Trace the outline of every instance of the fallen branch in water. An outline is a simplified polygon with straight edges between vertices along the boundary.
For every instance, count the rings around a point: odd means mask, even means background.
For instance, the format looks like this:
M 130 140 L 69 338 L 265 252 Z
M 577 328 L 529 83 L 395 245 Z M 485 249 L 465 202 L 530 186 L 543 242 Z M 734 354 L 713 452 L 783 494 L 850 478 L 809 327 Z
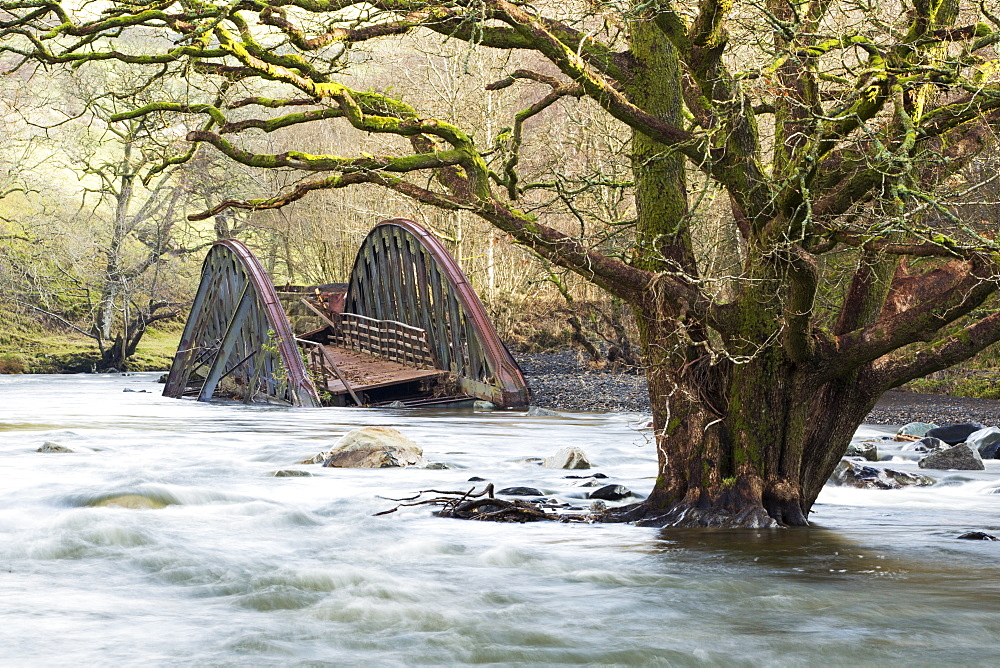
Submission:
M 546 512 L 546 508 L 556 508 L 560 507 L 538 501 L 517 500 L 511 501 L 495 498 L 493 484 L 489 483 L 482 492 L 475 493 L 475 486 L 466 492 L 452 491 L 426 490 L 402 499 L 388 499 L 403 502 L 391 509 L 377 513 L 373 516 L 387 515 L 397 511 L 402 507 L 429 505 L 442 506 L 432 514 L 439 517 L 498 522 L 516 522 L 520 523 L 540 521 L 585 522 L 593 522 L 593 516 L 578 514 L 563 514 Z M 419 498 L 428 492 L 439 495 L 425 500 Z

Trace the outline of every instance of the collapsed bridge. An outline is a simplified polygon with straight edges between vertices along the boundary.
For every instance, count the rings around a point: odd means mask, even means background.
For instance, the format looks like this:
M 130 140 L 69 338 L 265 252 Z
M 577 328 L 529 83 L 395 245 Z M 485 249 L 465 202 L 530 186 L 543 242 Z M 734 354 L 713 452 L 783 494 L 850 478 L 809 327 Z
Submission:
M 279 293 L 256 257 L 239 240 L 216 241 L 204 261 L 201 280 L 162 394 L 171 397 L 193 396 L 202 401 L 221 399 L 309 406 L 384 405 L 422 405 L 481 399 L 509 409 L 528 405 L 528 390 L 519 367 L 498 336 L 482 304 L 456 261 L 430 232 L 411 220 L 392 218 L 376 225 L 360 246 L 348 283 L 295 290 L 288 286 Z M 319 325 L 295 337 L 288 312 L 304 310 Z

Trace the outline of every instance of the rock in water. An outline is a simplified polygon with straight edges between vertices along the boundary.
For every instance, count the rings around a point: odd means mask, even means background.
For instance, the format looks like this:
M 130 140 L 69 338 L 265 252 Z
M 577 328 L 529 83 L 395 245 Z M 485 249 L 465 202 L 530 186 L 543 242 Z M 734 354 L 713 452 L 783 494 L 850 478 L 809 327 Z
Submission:
M 963 442 L 973 433 L 984 428 L 982 424 L 976 423 L 957 423 L 934 428 L 928 431 L 925 436 L 941 439 L 950 445 L 955 445 Z
M 559 415 L 557 412 L 549 409 L 537 406 L 530 406 L 527 415 L 532 416 L 555 416 Z
M 873 441 L 865 441 L 860 443 L 853 443 L 848 446 L 845 456 L 860 457 L 869 461 L 878 461 L 879 458 L 878 453 L 877 443 Z
M 972 532 L 968 532 L 957 537 L 958 539 L 971 540 L 998 541 L 997 537 L 980 531 L 974 531 Z
M 617 501 L 634 495 L 629 489 L 621 485 L 607 485 L 590 493 L 587 498 L 594 499 L 598 499 L 608 501 Z
M 934 480 L 926 476 L 878 467 L 870 466 L 844 459 L 837 466 L 829 481 L 834 485 L 855 487 L 861 489 L 897 489 L 907 486 L 928 486 L 934 484 Z
M 46 442 L 36 450 L 36 452 L 45 453 L 72 453 L 75 451 L 71 449 L 53 442 Z
M 984 464 L 978 450 L 965 443 L 961 443 L 951 447 L 932 453 L 918 461 L 918 467 L 927 469 L 950 470 L 985 470 Z
M 921 438 L 927 435 L 927 432 L 938 427 L 936 425 L 931 423 L 917 422 L 911 422 L 900 428 L 897 432 L 897 437 L 914 437 Z M 898 438 L 895 440 L 908 440 L 910 439 Z
M 297 463 L 301 465 L 316 464 L 322 464 L 329 458 L 330 452 L 320 452 L 312 457 L 302 461 Z
M 377 468 L 419 466 L 427 464 L 421 449 L 417 444 L 394 428 L 388 427 L 366 427 L 353 430 L 341 438 L 330 452 L 322 466 L 329 467 L 354 468 Z
M 927 453 L 934 452 L 948 448 L 948 444 L 940 439 L 931 437 L 925 437 L 907 444 L 901 448 L 905 451 L 922 452 Z
M 278 470 L 271 473 L 272 477 L 310 477 L 314 474 L 305 471 L 289 469 L 284 470 Z
M 547 468 L 562 469 L 590 469 L 592 465 L 585 454 L 579 447 L 571 446 L 560 450 L 552 456 L 545 459 L 542 465 Z
M 528 487 L 510 487 L 499 490 L 496 494 L 511 496 L 543 496 L 543 493 L 539 489 Z
M 1000 451 L 1000 429 L 993 427 L 988 427 L 972 433 L 966 438 L 966 443 L 977 450 L 980 454 L 982 458 L 998 458 L 998 451 Z
M 94 507 L 117 507 L 131 509 L 160 509 L 170 505 L 165 501 L 161 499 L 141 494 L 121 494 L 119 495 L 108 496 L 88 504 Z

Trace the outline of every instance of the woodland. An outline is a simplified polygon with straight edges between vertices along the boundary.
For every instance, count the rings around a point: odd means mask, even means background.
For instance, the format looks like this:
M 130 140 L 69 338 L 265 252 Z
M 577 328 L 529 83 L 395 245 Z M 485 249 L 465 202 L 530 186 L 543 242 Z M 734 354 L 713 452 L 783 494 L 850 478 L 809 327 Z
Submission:
M 662 525 L 757 527 L 806 525 L 812 505 L 857 428 L 884 391 L 967 360 L 1000 339 L 1000 316 L 991 305 L 998 286 L 996 129 L 1000 123 L 1000 8 L 994 0 L 901 1 L 826 0 L 567 2 L 302 0 L 70 2 L 2 1 L 0 40 L 4 76 L 2 279 L 4 306 L 24 320 L 46 317 L 98 342 L 103 366 L 124 364 L 147 328 L 182 312 L 200 252 L 215 238 L 238 235 L 259 249 L 276 280 L 323 282 L 341 277 L 362 234 L 382 216 L 414 217 L 450 242 L 499 319 L 512 318 L 539 286 L 566 303 L 598 299 L 630 313 L 649 387 L 659 464 L 654 493 L 618 518 Z

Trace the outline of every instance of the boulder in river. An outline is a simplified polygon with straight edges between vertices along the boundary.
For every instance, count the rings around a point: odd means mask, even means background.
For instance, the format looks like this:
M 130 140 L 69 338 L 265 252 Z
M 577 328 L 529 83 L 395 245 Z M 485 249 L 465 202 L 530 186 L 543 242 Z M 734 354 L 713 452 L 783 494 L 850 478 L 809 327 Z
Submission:
M 532 416 L 557 416 L 560 414 L 555 411 L 545 408 L 538 406 L 530 406 L 527 412 L 527 415 Z
M 931 437 L 925 437 L 915 441 L 905 444 L 901 450 L 914 452 L 929 453 L 939 451 L 950 447 L 948 444 L 940 439 Z
M 989 458 L 998 458 L 998 451 L 1000 451 L 1000 430 L 996 427 L 988 427 L 972 433 L 966 438 L 966 443 L 977 450 L 984 459 Z
M 421 448 L 413 441 L 394 428 L 376 426 L 356 429 L 343 436 L 329 453 L 323 464 L 326 467 L 353 468 L 381 468 L 415 466 L 421 466 L 426 464 Z
M 957 537 L 958 539 L 969 540 L 974 540 L 997 541 L 998 538 L 990 534 L 979 531 L 971 531 L 973 532 L 968 532 Z
M 978 450 L 966 443 L 959 443 L 948 448 L 934 452 L 922 458 L 918 462 L 919 468 L 943 470 L 984 470 L 985 466 Z
M 37 452 L 44 453 L 72 453 L 76 451 L 69 448 L 50 441 L 47 441 L 35 451 Z
M 897 489 L 907 486 L 928 486 L 934 484 L 934 480 L 926 476 L 886 468 L 871 466 L 854 461 L 843 459 L 832 474 L 829 481 L 834 485 L 855 487 L 861 489 Z
M 848 447 L 845 456 L 854 457 L 860 457 L 869 461 L 879 461 L 877 442 L 873 441 L 865 441 L 860 443 L 851 443 Z
M 496 493 L 500 495 L 513 496 L 544 496 L 543 492 L 535 488 L 519 486 L 517 487 L 512 487 L 501 489 Z
M 973 433 L 979 430 L 983 429 L 983 425 L 978 423 L 957 423 L 934 428 L 928 431 L 925 436 L 941 439 L 950 445 L 955 445 L 963 442 Z
M 895 440 L 911 440 L 911 437 L 921 438 L 927 435 L 928 430 L 929 431 L 938 427 L 935 424 L 922 422 L 911 422 L 900 428 L 897 432 Z
M 94 507 L 114 507 L 130 509 L 161 509 L 171 504 L 168 501 L 153 495 L 139 494 L 119 494 L 115 495 L 108 495 L 94 500 L 87 505 Z
M 547 468 L 564 469 L 590 469 L 592 465 L 583 450 L 575 446 L 571 446 L 561 449 L 552 456 L 545 459 L 542 465 Z
M 616 501 L 633 496 L 631 490 L 621 485 L 607 485 L 590 493 L 587 498 L 609 501 Z

